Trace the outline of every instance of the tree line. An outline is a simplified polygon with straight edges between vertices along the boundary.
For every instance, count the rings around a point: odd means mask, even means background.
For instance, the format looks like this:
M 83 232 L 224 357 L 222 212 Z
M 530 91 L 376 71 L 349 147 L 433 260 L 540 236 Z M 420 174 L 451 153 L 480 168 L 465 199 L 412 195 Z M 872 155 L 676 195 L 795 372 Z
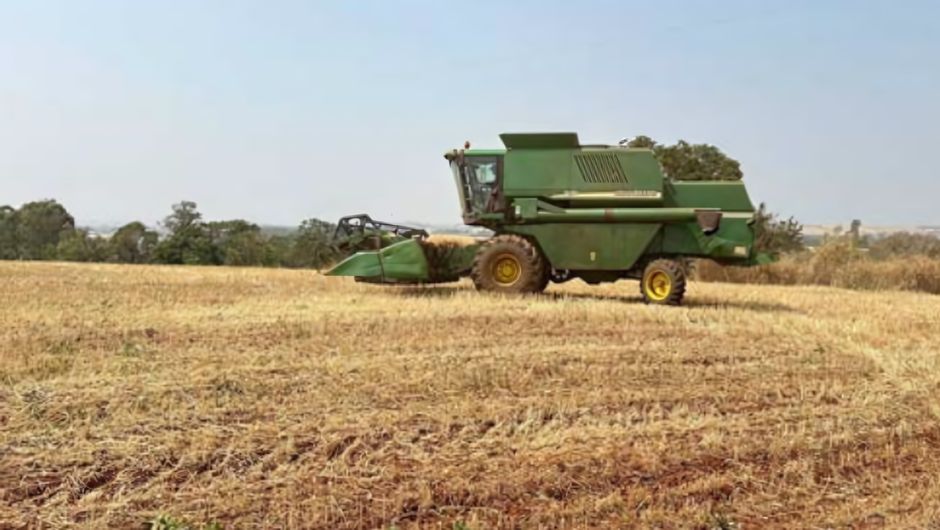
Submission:
M 184 201 L 172 206 L 172 211 L 161 223 L 162 230 L 155 230 L 138 221 L 127 223 L 105 238 L 75 226 L 74 217 L 56 200 L 42 200 L 26 203 L 17 209 L 10 206 L 0 206 L 0 260 L 54 260 L 88 262 L 250 266 L 321 268 L 328 266 L 337 256 L 331 240 L 335 225 L 315 218 L 304 220 L 295 231 L 286 235 L 265 233 L 259 225 L 241 219 L 218 221 L 205 221 L 194 202 Z

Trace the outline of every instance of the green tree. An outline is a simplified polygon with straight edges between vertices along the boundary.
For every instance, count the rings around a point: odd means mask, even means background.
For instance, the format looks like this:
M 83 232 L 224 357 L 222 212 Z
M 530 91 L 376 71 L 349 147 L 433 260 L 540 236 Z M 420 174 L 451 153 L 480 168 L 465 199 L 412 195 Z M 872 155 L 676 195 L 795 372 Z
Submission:
M 723 153 L 718 147 L 707 144 L 691 144 L 681 139 L 674 145 L 668 146 L 659 144 L 650 137 L 641 135 L 636 137 L 626 144 L 630 147 L 638 147 L 651 149 L 668 177 L 677 180 L 740 180 L 743 176 L 739 162 Z
M 10 260 L 17 259 L 19 255 L 18 253 L 16 219 L 17 213 L 15 209 L 9 206 L 5 205 L 0 207 L 0 259 L 5 260 Z
M 626 144 L 628 147 L 653 149 L 657 146 L 657 142 L 650 137 L 644 135 L 640 135 L 635 137 Z
M 227 221 L 209 222 L 207 226 L 216 254 L 216 259 L 220 264 L 235 266 L 258 266 L 264 264 L 266 253 L 266 240 L 258 225 L 240 219 Z
M 332 235 L 335 229 L 335 224 L 312 218 L 303 221 L 300 226 L 296 235 L 290 261 L 292 266 L 320 269 L 333 263 L 338 257 L 338 253 L 332 242 Z
M 63 206 L 54 200 L 43 200 L 23 204 L 15 214 L 16 224 L 15 236 L 18 248 L 17 253 L 20 259 L 40 260 L 56 258 L 56 248 L 62 236 L 69 233 L 75 228 L 74 219 Z
M 107 243 L 104 239 L 90 235 L 87 230 L 81 229 L 72 229 L 61 236 L 56 248 L 56 258 L 63 261 L 90 262 L 97 262 L 104 261 L 107 254 Z
M 277 267 L 288 267 L 292 266 L 291 258 L 295 242 L 295 238 L 291 235 L 270 235 L 265 243 L 265 252 L 263 262 L 264 266 Z
M 171 214 L 164 219 L 163 225 L 169 232 L 168 236 L 159 242 L 154 250 L 154 262 L 169 264 L 210 265 L 219 264 L 211 237 L 201 215 L 198 211 L 196 203 L 189 201 L 184 201 L 173 206 Z
M 640 135 L 627 142 L 628 147 L 651 149 L 668 177 L 682 181 L 738 181 L 744 177 L 738 161 L 728 156 L 717 147 L 709 144 L 694 144 L 681 140 L 670 146 L 660 144 L 648 136 Z M 797 251 L 804 249 L 802 225 L 792 217 L 788 219 L 779 219 L 775 214 L 768 212 L 765 205 L 761 204 L 756 212 L 754 225 L 756 238 L 755 247 L 760 251 L 774 254 Z
M 108 245 L 108 261 L 120 263 L 147 263 L 152 260 L 155 248 L 158 243 L 159 236 L 156 231 L 150 230 L 141 222 L 135 221 L 120 227 L 110 238 Z
M 197 210 L 198 206 L 195 202 L 189 201 L 182 201 L 179 203 L 172 205 L 172 213 L 164 218 L 163 225 L 169 232 L 174 234 L 184 231 L 193 226 L 198 226 L 202 224 L 202 214 Z
M 802 233 L 803 227 L 795 218 L 781 219 L 775 214 L 768 211 L 765 204 L 761 203 L 755 214 L 754 228 L 755 234 L 755 248 L 760 252 L 765 252 L 776 255 L 782 253 L 802 251 L 805 247 Z

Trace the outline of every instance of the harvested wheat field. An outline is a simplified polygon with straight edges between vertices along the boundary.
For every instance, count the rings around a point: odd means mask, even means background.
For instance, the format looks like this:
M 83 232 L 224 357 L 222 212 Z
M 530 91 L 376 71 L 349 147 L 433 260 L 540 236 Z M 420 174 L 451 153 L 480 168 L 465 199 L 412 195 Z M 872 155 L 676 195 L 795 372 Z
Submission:
M 505 298 L 478 294 L 466 283 L 430 288 L 384 288 L 292 270 L 4 263 L 0 265 L 0 430 L 0 528 L 140 528 L 162 513 L 197 527 L 215 521 L 227 528 L 732 528 L 912 528 L 940 524 L 940 296 L 903 292 L 857 292 L 832 288 L 692 284 L 684 308 L 642 306 L 634 281 L 594 288 L 578 283 L 550 287 L 544 296 Z

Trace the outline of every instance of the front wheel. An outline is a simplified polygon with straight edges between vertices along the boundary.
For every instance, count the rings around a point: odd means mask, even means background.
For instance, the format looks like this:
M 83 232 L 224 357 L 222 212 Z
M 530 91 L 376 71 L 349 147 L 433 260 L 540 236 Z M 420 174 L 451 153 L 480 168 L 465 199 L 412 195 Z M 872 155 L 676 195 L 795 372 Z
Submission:
M 545 260 L 538 248 L 525 238 L 515 235 L 499 235 L 490 239 L 478 250 L 473 263 L 471 277 L 478 290 L 508 293 L 535 293 L 543 291 L 546 287 L 549 273 Z
M 645 269 L 639 285 L 644 302 L 653 304 L 676 305 L 680 304 L 684 295 L 686 287 L 686 277 L 683 266 L 677 261 L 669 259 L 658 259 L 649 263 Z

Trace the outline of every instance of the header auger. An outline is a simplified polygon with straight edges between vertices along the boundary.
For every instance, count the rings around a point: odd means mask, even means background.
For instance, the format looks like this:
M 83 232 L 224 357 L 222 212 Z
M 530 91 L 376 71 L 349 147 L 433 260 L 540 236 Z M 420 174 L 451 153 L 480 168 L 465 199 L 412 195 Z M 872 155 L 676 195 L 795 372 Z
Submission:
M 683 262 L 688 258 L 709 258 L 721 263 L 747 265 L 769 262 L 769 257 L 755 253 L 753 225 L 755 210 L 741 181 L 676 181 L 666 178 L 650 149 L 615 146 L 581 145 L 575 133 L 501 134 L 505 149 L 455 149 L 444 154 L 455 181 L 464 224 L 492 229 L 494 236 L 469 245 L 440 248 L 429 243 L 424 230 L 377 222 L 364 215 L 342 218 L 336 231 L 338 246 L 358 251 L 327 273 L 380 283 L 437 283 L 469 276 L 477 289 L 508 293 L 539 293 L 551 282 L 561 283 L 578 277 L 591 285 L 627 278 L 640 279 L 640 292 L 647 303 L 680 304 L 687 283 Z

